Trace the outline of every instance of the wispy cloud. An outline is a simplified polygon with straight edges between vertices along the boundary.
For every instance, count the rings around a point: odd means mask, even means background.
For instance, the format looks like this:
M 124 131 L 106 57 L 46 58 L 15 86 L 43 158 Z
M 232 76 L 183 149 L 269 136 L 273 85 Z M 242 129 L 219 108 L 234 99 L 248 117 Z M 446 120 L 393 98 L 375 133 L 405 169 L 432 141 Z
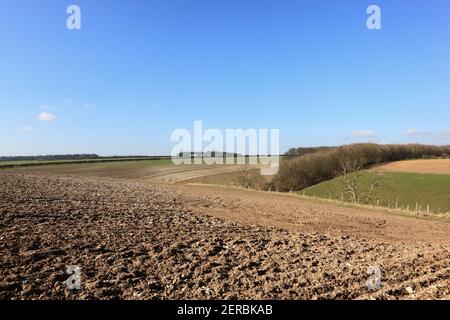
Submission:
M 29 126 L 21 126 L 23 127 L 19 127 L 18 130 L 20 132 L 24 132 L 24 133 L 33 131 L 35 129 Z
M 420 134 L 421 133 L 418 129 L 412 128 L 413 129 L 409 129 L 405 131 L 405 134 L 409 136 L 415 136 Z
M 444 140 L 449 140 L 450 138 L 450 129 L 447 129 L 439 131 L 430 131 L 414 129 L 409 129 L 404 132 L 405 136 L 413 137 L 422 138 L 433 139 L 429 141 L 434 141 L 436 142 Z
M 433 135 L 433 132 L 420 130 L 418 129 L 412 128 L 405 131 L 404 134 L 408 136 L 417 136 L 421 135 L 425 136 L 429 136 Z
M 352 132 L 352 137 L 361 138 L 372 138 L 376 136 L 376 133 L 374 131 L 370 130 L 359 130 L 361 131 L 356 131 Z
M 57 119 L 56 115 L 55 115 L 45 111 L 38 114 L 37 119 L 44 122 L 52 122 L 56 120 Z

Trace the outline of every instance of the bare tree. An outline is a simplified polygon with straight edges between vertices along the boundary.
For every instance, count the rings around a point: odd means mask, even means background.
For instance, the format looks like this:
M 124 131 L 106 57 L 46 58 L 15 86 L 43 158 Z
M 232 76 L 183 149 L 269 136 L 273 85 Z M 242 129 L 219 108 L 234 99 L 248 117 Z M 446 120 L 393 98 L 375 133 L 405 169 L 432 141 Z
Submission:
M 372 180 L 370 181 L 370 185 L 366 198 L 366 203 L 369 204 L 373 199 L 373 201 L 377 200 L 376 194 L 378 189 L 385 184 L 385 180 L 383 175 L 377 171 L 375 171 L 372 176 Z
M 237 178 L 237 182 L 239 186 L 249 189 L 263 189 L 266 184 L 266 182 L 262 176 L 260 175 L 259 170 L 252 168 L 245 168 Z
M 346 157 L 339 160 L 339 169 L 336 175 L 341 176 L 341 180 L 343 184 L 343 195 L 345 199 L 349 199 L 353 204 L 362 203 L 368 204 L 377 199 L 377 190 L 386 183 L 382 173 L 375 171 L 371 172 L 369 184 L 368 188 L 364 188 L 361 179 L 363 177 L 364 173 L 363 169 L 365 168 L 366 162 L 362 157 Z
M 339 160 L 339 168 L 337 173 L 336 171 L 336 176 L 341 176 L 341 180 L 344 185 L 344 197 L 349 196 L 350 200 L 354 203 L 360 203 L 360 189 L 359 185 L 360 179 L 365 162 L 363 159 L 356 157 L 344 157 Z

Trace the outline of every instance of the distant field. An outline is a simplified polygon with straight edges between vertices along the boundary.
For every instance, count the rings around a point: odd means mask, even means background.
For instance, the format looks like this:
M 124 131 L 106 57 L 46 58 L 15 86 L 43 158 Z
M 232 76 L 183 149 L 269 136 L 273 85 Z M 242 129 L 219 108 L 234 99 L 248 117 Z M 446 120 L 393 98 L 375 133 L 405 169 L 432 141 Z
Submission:
M 53 165 L 72 164 L 95 163 L 111 162 L 134 161 L 160 161 L 158 158 L 158 160 L 140 158 L 100 158 L 96 159 L 87 159 L 65 160 L 67 159 L 61 160 L 33 160 L 11 161 L 0 161 L 0 168 L 9 167 L 32 166 Z M 171 161 L 169 159 L 162 159 L 161 161 Z
M 68 164 L 91 163 L 113 162 L 130 161 L 162 161 L 161 163 L 167 164 L 172 162 L 171 158 L 167 157 L 155 157 L 155 159 L 143 157 L 135 157 L 137 158 L 129 157 L 122 157 L 124 158 L 116 157 L 111 158 L 104 158 L 82 159 L 76 159 L 70 160 L 66 159 L 60 160 L 30 160 L 8 161 L 0 161 L 0 168 L 8 167 L 31 166 L 36 166 L 58 164 Z M 245 157 L 243 161 L 245 164 L 249 164 L 250 159 L 254 159 L 256 157 Z
M 140 179 L 154 182 L 171 183 L 175 183 L 212 175 L 219 175 L 242 171 L 249 165 L 174 165 L 171 159 L 162 159 L 158 160 L 124 161 L 73 163 L 56 164 L 52 163 L 38 166 L 21 166 L 14 168 L 9 168 L 10 171 L 55 173 L 58 174 L 67 174 L 79 176 L 105 177 L 125 179 Z
M 242 175 L 243 173 L 242 171 L 238 171 L 236 172 L 226 173 L 206 176 L 202 177 L 194 178 L 187 181 L 187 182 L 192 183 L 209 184 L 218 185 L 235 186 L 239 186 L 239 179 Z
M 383 171 L 403 172 L 422 173 L 446 174 L 450 174 L 450 159 L 426 159 L 422 160 L 412 160 L 398 161 L 386 164 L 378 167 L 377 169 Z
M 191 183 L 195 183 L 217 185 L 240 187 L 255 189 L 259 190 L 263 190 L 268 182 L 270 182 L 273 176 L 262 176 L 260 173 L 260 169 L 245 167 L 243 166 L 241 170 L 238 171 L 222 173 L 213 175 L 203 176 L 196 178 L 187 180 L 186 182 Z
M 422 209 L 424 212 L 429 204 L 430 211 L 435 213 L 440 212 L 450 212 L 450 174 L 428 174 L 414 173 L 392 172 L 385 172 L 383 175 L 385 180 L 384 185 L 378 189 L 379 206 L 394 207 L 405 208 L 409 206 L 410 210 L 415 210 L 417 204 Z M 341 200 L 344 189 L 340 177 L 308 188 L 303 191 L 305 195 L 337 200 Z M 367 190 L 370 184 L 372 171 L 367 171 L 361 178 L 361 190 Z M 375 203 L 370 204 L 375 205 Z
M 150 170 L 155 170 L 154 168 L 173 166 L 171 159 L 159 159 L 157 160 L 147 160 L 135 161 L 131 160 L 127 161 L 111 161 L 107 162 L 103 161 L 79 161 L 68 163 L 47 163 L 37 166 L 18 166 L 20 167 L 9 169 L 11 170 L 20 171 L 43 172 L 66 174 L 71 174 L 85 176 L 99 176 L 122 177 L 139 177 L 146 174 Z

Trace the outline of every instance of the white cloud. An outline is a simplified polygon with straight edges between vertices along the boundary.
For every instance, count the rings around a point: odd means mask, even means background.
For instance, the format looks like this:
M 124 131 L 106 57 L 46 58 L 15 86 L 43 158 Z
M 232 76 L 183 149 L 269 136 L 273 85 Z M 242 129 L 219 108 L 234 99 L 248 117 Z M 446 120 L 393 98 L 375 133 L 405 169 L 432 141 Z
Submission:
M 418 135 L 421 133 L 418 129 L 411 128 L 413 129 L 409 129 L 405 131 L 405 134 L 409 136 L 413 136 Z
M 405 131 L 404 134 L 408 136 L 432 136 L 436 134 L 430 131 L 419 130 L 414 128 L 412 128 Z
M 56 120 L 58 118 L 55 115 L 48 112 L 41 112 L 37 117 L 38 120 L 46 122 L 52 122 Z
M 363 130 L 359 131 L 356 131 L 352 132 L 352 137 L 363 138 L 372 138 L 376 136 L 376 133 L 374 131 L 370 130 Z
M 34 130 L 32 127 L 26 126 L 21 126 L 23 127 L 19 127 L 18 130 L 18 131 L 23 132 L 30 132 Z

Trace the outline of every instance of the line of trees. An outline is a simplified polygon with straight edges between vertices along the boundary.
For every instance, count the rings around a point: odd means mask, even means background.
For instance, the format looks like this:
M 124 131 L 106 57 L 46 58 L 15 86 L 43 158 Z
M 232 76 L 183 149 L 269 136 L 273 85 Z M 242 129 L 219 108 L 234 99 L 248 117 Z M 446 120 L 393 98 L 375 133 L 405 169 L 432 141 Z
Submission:
M 68 154 L 64 155 L 49 155 L 27 156 L 14 156 L 0 157 L 0 161 L 38 161 L 59 160 L 69 160 L 92 159 L 96 159 L 100 158 L 99 155 L 95 154 Z
M 122 156 L 118 155 L 112 156 L 100 156 L 96 154 L 68 154 L 64 155 L 49 155 L 27 156 L 4 156 L 0 157 L 0 162 L 17 161 L 48 161 L 65 160 L 69 161 L 74 160 L 91 160 L 114 159 L 140 159 L 138 158 L 155 160 L 164 159 L 170 159 L 170 156 L 152 156 L 130 155 Z
M 330 148 L 296 157 L 287 157 L 282 159 L 279 171 L 270 184 L 271 190 L 284 191 L 298 191 L 321 182 L 335 178 L 342 175 L 342 170 L 344 164 L 356 164 L 355 166 L 347 168 L 346 174 L 352 171 L 364 169 L 368 168 L 374 165 L 386 162 L 413 159 L 433 158 L 442 157 L 449 157 L 450 153 L 450 146 L 440 146 L 413 144 L 401 145 L 355 144 L 340 147 Z
M 288 157 L 291 156 L 301 156 L 307 154 L 314 153 L 327 150 L 334 148 L 335 147 L 322 146 L 318 146 L 320 147 L 305 147 L 291 148 L 283 155 Z

